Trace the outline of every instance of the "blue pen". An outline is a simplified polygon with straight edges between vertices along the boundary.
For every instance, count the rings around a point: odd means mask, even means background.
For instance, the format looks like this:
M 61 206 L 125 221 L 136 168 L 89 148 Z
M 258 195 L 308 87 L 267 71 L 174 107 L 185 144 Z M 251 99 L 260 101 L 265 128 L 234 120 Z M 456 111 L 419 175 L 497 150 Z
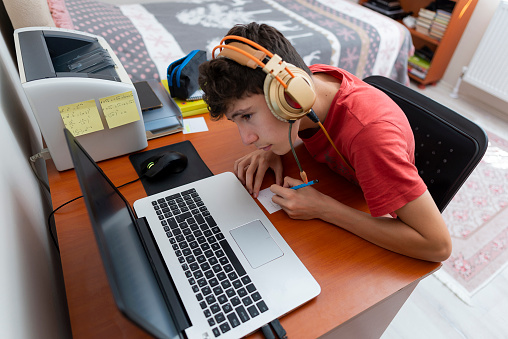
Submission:
M 307 183 L 304 183 L 290 188 L 296 190 L 304 187 L 312 185 L 319 182 L 317 179 L 312 181 L 311 181 Z

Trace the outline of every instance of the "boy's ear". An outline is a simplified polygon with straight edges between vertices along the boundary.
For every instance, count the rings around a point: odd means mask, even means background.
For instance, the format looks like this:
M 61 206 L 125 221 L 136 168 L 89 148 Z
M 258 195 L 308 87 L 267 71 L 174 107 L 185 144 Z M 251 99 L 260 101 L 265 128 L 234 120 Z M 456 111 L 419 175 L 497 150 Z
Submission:
M 309 113 L 315 101 L 316 97 L 313 81 L 309 75 L 301 69 L 294 66 L 287 66 L 288 70 L 293 74 L 291 75 L 286 71 L 279 73 L 279 78 L 285 83 L 287 87 L 285 87 L 276 79 L 272 76 L 268 75 L 265 79 L 264 86 L 264 95 L 269 108 L 276 118 L 286 122 L 302 118 Z

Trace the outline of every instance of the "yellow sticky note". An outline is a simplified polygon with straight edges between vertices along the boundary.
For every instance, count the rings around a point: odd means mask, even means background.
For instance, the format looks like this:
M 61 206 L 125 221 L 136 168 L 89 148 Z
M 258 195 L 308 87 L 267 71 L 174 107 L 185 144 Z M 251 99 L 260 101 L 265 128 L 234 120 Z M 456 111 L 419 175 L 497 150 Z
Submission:
M 112 128 L 120 126 L 140 120 L 140 117 L 132 91 L 123 93 L 99 99 L 104 114 L 109 127 Z
M 74 136 L 78 136 L 90 133 L 104 129 L 100 116 L 100 114 L 94 100 L 85 101 L 58 107 L 65 126 Z

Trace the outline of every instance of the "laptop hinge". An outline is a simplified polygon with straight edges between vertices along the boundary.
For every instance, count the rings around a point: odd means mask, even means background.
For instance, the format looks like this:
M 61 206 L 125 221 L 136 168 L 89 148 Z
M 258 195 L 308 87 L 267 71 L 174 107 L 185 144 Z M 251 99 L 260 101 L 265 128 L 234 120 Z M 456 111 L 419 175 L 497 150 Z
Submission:
M 177 329 L 181 334 L 187 328 L 191 326 L 191 323 L 183 304 L 168 270 L 163 260 L 160 252 L 156 244 L 145 217 L 137 219 L 137 226 L 144 249 L 150 262 L 151 266 L 165 300 L 168 309 L 175 322 Z

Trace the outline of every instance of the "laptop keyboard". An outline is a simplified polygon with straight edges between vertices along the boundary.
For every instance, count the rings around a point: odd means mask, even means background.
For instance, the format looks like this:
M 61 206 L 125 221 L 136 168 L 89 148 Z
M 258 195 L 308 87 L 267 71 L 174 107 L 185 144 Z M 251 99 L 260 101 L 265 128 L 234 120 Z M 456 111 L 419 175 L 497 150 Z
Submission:
M 195 189 L 191 189 L 151 202 L 164 229 L 199 304 L 215 336 L 215 338 L 268 310 L 267 306 L 219 228 Z

